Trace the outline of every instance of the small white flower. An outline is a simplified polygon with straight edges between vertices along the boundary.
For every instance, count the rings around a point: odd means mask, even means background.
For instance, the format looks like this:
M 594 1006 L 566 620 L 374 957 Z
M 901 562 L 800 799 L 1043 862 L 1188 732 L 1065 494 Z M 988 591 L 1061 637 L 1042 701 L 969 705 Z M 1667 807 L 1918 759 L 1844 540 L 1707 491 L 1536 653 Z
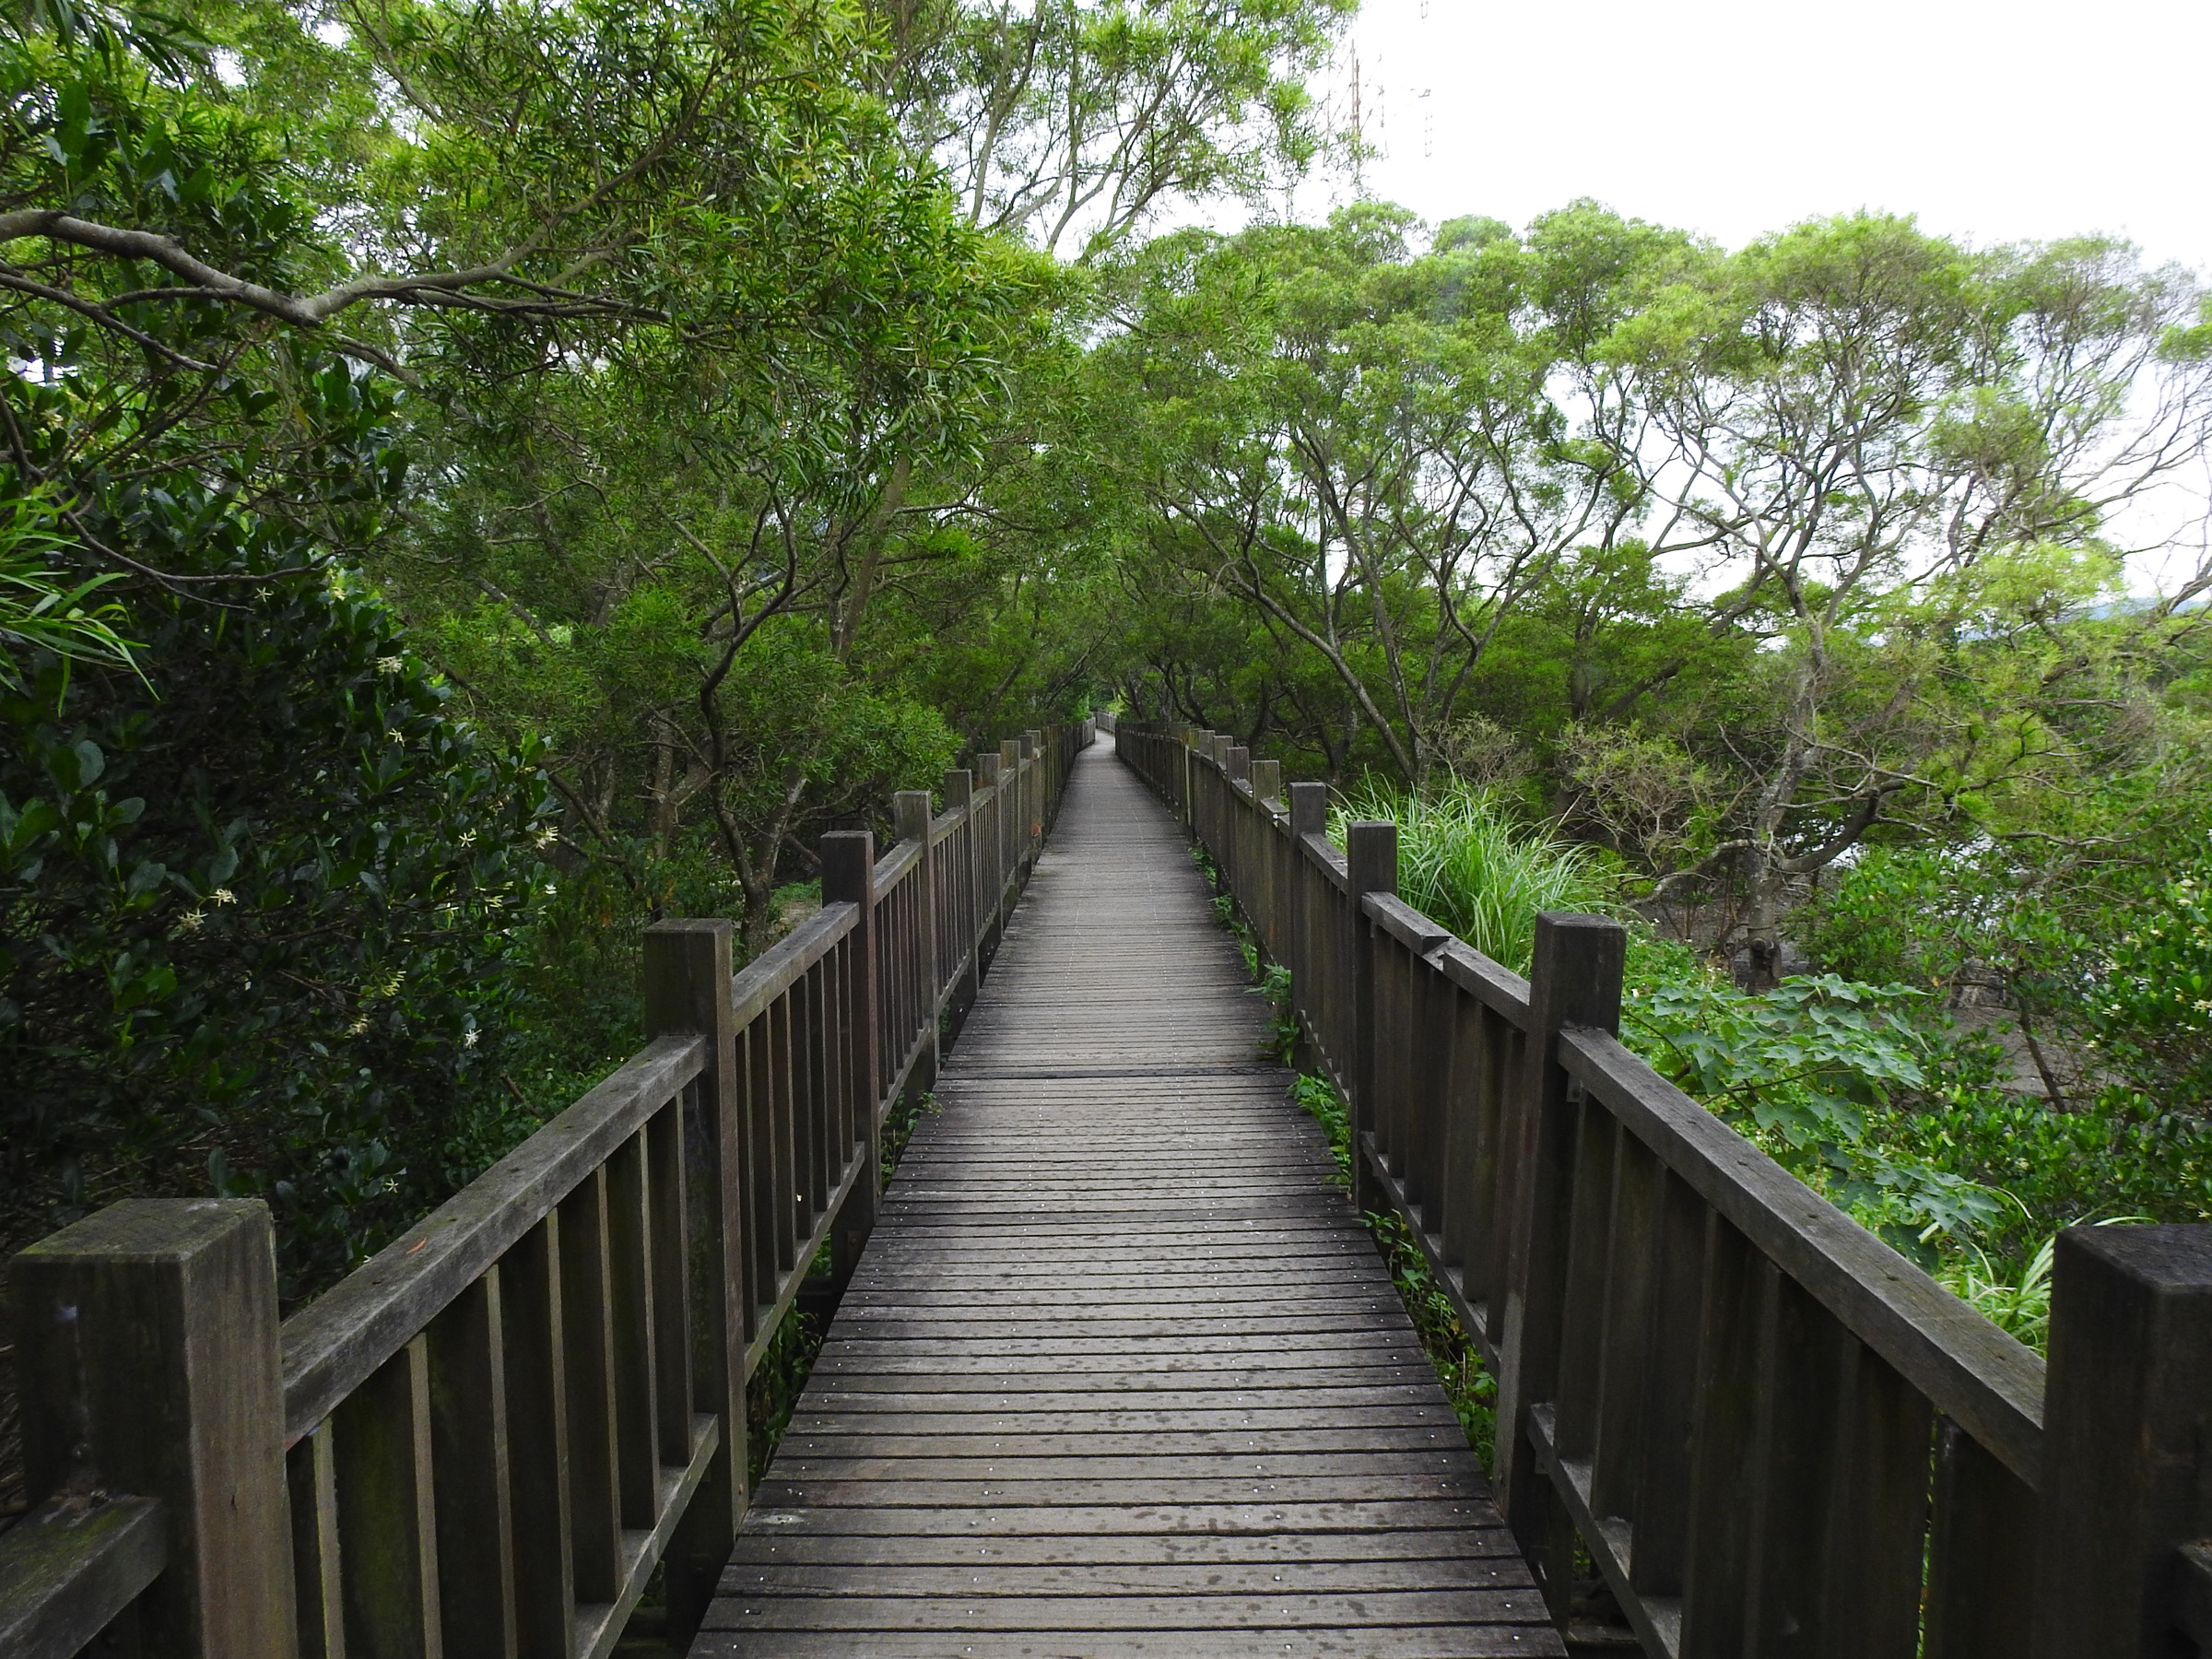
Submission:
M 383 655 L 377 658 L 375 662 L 376 670 L 385 674 L 399 674 L 405 666 L 403 658 L 395 655 Z
M 253 593 L 256 600 L 266 603 L 273 595 L 272 590 L 265 585 L 255 587 Z
M 236 902 L 235 895 L 226 888 L 218 887 L 209 894 L 210 900 L 218 905 L 232 904 Z
M 548 849 L 559 840 L 559 832 L 555 828 L 547 827 L 541 830 L 534 838 L 534 844 L 540 852 Z
M 458 844 L 464 849 L 474 845 L 477 840 L 477 832 L 472 830 L 464 832 L 458 839 Z
M 405 739 L 404 735 L 398 728 L 389 728 L 384 735 L 387 741 L 396 744 L 404 743 Z
M 462 1045 L 465 1049 L 472 1049 L 477 1045 L 478 1039 L 478 1031 L 473 1027 L 465 1030 L 462 1036 Z
M 177 931 L 181 933 L 191 933 L 205 924 L 206 918 L 204 912 L 194 910 L 181 916 L 176 923 Z
M 543 892 L 549 897 L 555 895 L 557 890 L 556 884 L 547 881 L 543 888 Z
M 347 1029 L 347 1034 L 350 1036 L 359 1036 L 366 1033 L 370 1023 L 367 1016 L 363 1015 L 356 1018 Z

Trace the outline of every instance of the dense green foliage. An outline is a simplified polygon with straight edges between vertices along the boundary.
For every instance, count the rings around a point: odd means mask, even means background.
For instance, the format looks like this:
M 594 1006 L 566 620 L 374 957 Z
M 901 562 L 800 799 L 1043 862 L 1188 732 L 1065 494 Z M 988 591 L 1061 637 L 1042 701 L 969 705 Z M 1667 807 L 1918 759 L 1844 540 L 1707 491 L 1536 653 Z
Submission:
M 1840 1203 L 1958 1275 L 2031 1285 L 2041 1241 L 2076 1216 L 2212 1212 L 2207 567 L 2145 593 L 2144 559 L 2191 544 L 2151 529 L 2212 449 L 2212 312 L 2199 281 L 2102 239 L 1978 249 L 1874 212 L 1800 224 L 1734 251 L 1578 202 L 1521 228 L 1359 203 L 1317 224 L 1281 222 L 1271 188 L 1340 149 L 1304 89 L 1351 0 L 905 2 L 202 0 L 175 20 L 71 0 L 16 9 L 0 27 L 0 1105 L 8 1243 L 121 1192 L 257 1191 L 279 1206 L 288 1290 L 305 1294 L 525 1132 L 636 1041 L 636 939 L 656 915 L 730 913 L 757 949 L 784 924 L 824 828 L 884 822 L 889 791 L 932 784 L 972 744 L 1103 702 L 1222 729 L 1401 826 L 1406 895 L 1496 958 L 1520 965 L 1540 908 L 1599 906 L 1636 921 L 1630 1035 L 1658 1065 Z M 1247 229 L 1168 230 L 1230 194 L 1246 199 Z
M 658 914 L 735 914 L 755 948 L 785 924 L 822 828 L 884 822 L 889 791 L 935 782 L 970 743 L 1081 710 L 1110 672 L 1112 535 L 1088 510 L 1102 412 L 1082 373 L 1101 261 L 1181 201 L 1277 183 L 1324 147 L 1301 81 L 1348 8 L 1343 0 L 1227 6 L 875 6 L 857 0 L 677 0 L 659 6 L 200 0 L 178 17 L 66 0 L 0 20 L 0 456 L 11 500 L 0 525 L 0 1077 L 6 1077 L 0 1243 L 13 1243 L 125 1192 L 260 1192 L 276 1203 L 288 1295 L 308 1294 L 557 1109 L 637 1041 L 637 938 Z

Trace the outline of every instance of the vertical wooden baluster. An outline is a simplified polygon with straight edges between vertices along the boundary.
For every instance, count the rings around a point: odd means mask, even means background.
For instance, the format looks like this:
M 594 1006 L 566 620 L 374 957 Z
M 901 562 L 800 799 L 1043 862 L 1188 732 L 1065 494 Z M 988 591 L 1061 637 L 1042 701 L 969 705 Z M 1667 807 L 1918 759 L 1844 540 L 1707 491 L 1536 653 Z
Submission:
M 690 1461 L 690 1418 L 692 1415 L 692 1355 L 686 1340 L 686 1311 L 690 1305 L 690 1264 L 686 1261 L 693 1228 L 687 1189 L 691 1178 L 684 1159 L 684 1103 L 676 1099 L 646 1123 L 646 1182 L 653 1197 L 653 1342 L 655 1375 L 662 1385 L 658 1419 L 662 1429 L 662 1462 L 679 1470 Z M 701 1337 L 711 1331 L 701 1323 Z
M 856 1152 L 846 1100 L 836 1088 L 839 1068 L 834 1055 L 841 1035 L 836 965 L 825 958 L 807 971 L 815 1033 L 809 1056 L 826 1177 L 824 1208 L 829 1204 L 830 1194 L 849 1171 Z
M 1570 1026 L 1618 1031 L 1627 933 L 1618 924 L 1594 917 L 1547 912 L 1537 917 L 1532 963 L 1529 1023 L 1507 1136 L 1517 1190 L 1512 1203 L 1499 1391 L 1498 1475 L 1511 1523 L 1525 1494 L 1531 1504 L 1524 1543 L 1540 1547 L 1547 1528 L 1542 1493 L 1546 1478 L 1536 1468 L 1524 1418 L 1531 1405 L 1558 1397 L 1560 1335 L 1570 1241 L 1563 1223 L 1571 1211 L 1572 1138 L 1576 1109 L 1570 1106 L 1569 1079 L 1558 1058 L 1559 1033 Z
M 1441 928 L 1434 945 L 1411 962 L 1415 976 L 1414 1032 L 1408 1082 L 1414 1127 L 1408 1173 L 1422 1226 L 1437 1249 L 1443 1251 L 1448 1223 L 1447 1194 L 1451 1148 L 1449 1127 L 1453 1104 L 1451 1089 L 1454 1081 L 1455 991 L 1430 953 L 1452 936 Z
M 769 1286 L 768 1302 L 779 1300 L 784 1276 L 806 1267 L 796 1257 L 805 1237 L 797 1223 L 804 1172 L 804 1138 L 794 1099 L 791 997 L 788 993 L 775 996 L 762 1016 L 768 1048 L 767 1077 L 773 1135 L 775 1186 L 771 1195 L 775 1218 L 776 1277 Z
M 864 1163 L 840 1217 L 832 1243 L 835 1272 L 840 1285 L 847 1281 L 874 1227 L 881 1180 L 880 1042 L 876 995 L 877 928 L 872 835 L 864 831 L 832 833 L 820 839 L 819 855 L 825 903 L 850 902 L 857 906 L 858 921 L 836 955 L 836 971 L 844 976 L 850 1018 L 842 1036 L 848 1049 L 848 1065 L 861 1097 L 853 1102 L 865 1143 L 861 1152 Z
M 455 1655 L 512 1655 L 518 1652 L 505 1364 L 504 1311 L 499 1265 L 495 1265 L 434 1319 L 427 1331 L 431 1441 L 440 1571 L 439 1594 L 445 1650 Z
M 1443 1052 L 1449 1063 L 1441 1078 L 1441 1098 L 1435 1102 L 1441 1124 L 1443 1148 L 1440 1176 L 1441 1244 L 1446 1265 L 1465 1299 L 1485 1313 L 1484 1328 L 1472 1332 L 1488 1360 L 1492 1336 L 1487 1316 L 1488 1279 L 1480 1242 L 1487 1199 L 1486 1163 L 1494 1157 L 1494 1145 L 1488 1138 L 1482 1088 L 1482 1010 L 1478 1001 L 1439 972 L 1437 994 L 1447 1032 Z
M 650 1530 L 656 1522 L 659 1504 L 659 1443 L 652 1248 L 645 1148 L 641 1130 L 618 1147 L 603 1169 L 606 1199 L 617 1488 L 620 1524 L 629 1529 Z
M 781 1242 L 784 1207 L 778 1195 L 788 1189 L 778 1166 L 779 1149 L 776 1100 L 771 1065 L 773 1047 L 767 1010 L 747 1024 L 738 1038 L 746 1099 L 745 1125 L 751 1150 L 746 1230 L 750 1241 L 752 1294 L 747 1309 L 745 1335 L 748 1344 L 759 1332 L 759 1324 L 776 1296 L 782 1264 Z
M 2018 1659 L 2032 1649 L 2037 1498 L 2020 1479 L 1952 1420 L 1938 1419 L 1929 1547 L 1924 1643 L 1924 1659 Z
M 342 1575 L 335 1491 L 335 1430 L 328 1419 L 307 1433 L 288 1453 L 293 1571 L 301 1659 L 342 1659 L 345 1653 Z
M 1391 951 L 1393 971 L 1390 1066 L 1391 1076 L 1383 1102 L 1391 1135 L 1390 1156 L 1408 1208 L 1418 1207 L 1419 1191 L 1418 1096 L 1427 1086 L 1421 1070 L 1432 1058 L 1422 1051 L 1421 993 L 1426 970 L 1418 954 L 1418 948 L 1400 942 Z M 1418 1218 L 1409 1218 L 1409 1224 L 1418 1226 Z
M 1751 1453 L 1758 1411 L 1759 1283 L 1768 1265 L 1733 1226 L 1710 1212 L 1707 1218 L 1697 1407 L 1691 1443 L 1690 1515 L 1684 1548 L 1686 1569 L 1681 1659 L 1732 1659 L 1742 1653 L 1753 1490 Z
M 335 1415 L 336 1478 L 347 1646 L 349 1659 L 435 1659 L 442 1653 L 432 1462 L 427 1337 L 416 1336 L 338 1406 Z
M 1851 1453 L 1838 1443 L 1839 1390 L 1846 1334 L 1838 1322 L 1794 1281 L 1769 1264 L 1764 1275 L 1759 1407 L 1753 1451 L 1754 1509 L 1746 1614 L 1746 1639 L 1751 1653 L 1806 1656 L 1817 1653 L 1824 1577 L 1826 1524 L 1833 1506 L 1837 1457 Z
M 1475 1075 L 1479 1211 L 1474 1219 L 1476 1294 L 1485 1304 L 1493 1364 L 1504 1335 L 1505 1278 L 1511 1247 L 1512 1208 L 1517 1189 L 1516 1145 L 1508 1093 L 1509 1079 L 1512 1077 L 1505 1018 L 1478 998 L 1468 998 L 1475 1035 L 1470 1061 Z
M 1318 875 L 1306 850 L 1306 837 L 1323 834 L 1326 822 L 1326 787 L 1319 782 L 1295 782 L 1288 786 L 1290 836 L 1296 896 L 1293 902 L 1293 997 L 1299 1013 L 1312 1027 L 1324 989 L 1316 952 L 1317 937 L 1325 927 L 1324 896 L 1317 891 Z
M 952 994 L 952 1006 L 960 1015 L 972 1004 L 979 990 L 975 945 L 974 866 L 975 843 L 974 776 L 971 771 L 956 769 L 946 772 L 942 787 L 947 808 L 960 814 L 954 836 L 947 842 L 950 922 L 947 929 L 953 947 L 953 962 L 957 976 Z
M 794 1236 L 802 1242 L 811 1236 L 813 1220 L 825 1207 L 829 1187 L 836 1173 L 827 1167 L 830 1152 L 819 1092 L 818 1057 L 821 1036 L 817 1001 L 818 987 L 810 971 L 797 976 L 787 994 L 790 1014 L 790 1070 L 793 1102 L 794 1145 L 799 1148 L 800 1179 L 794 1187 L 798 1197 Z M 810 1264 L 798 1262 L 795 1268 L 804 1275 Z
M 648 1129 L 649 1185 L 653 1207 L 654 1300 L 663 1463 L 681 1466 L 690 1462 L 694 1411 L 712 1415 L 718 1441 L 664 1557 L 668 1631 L 680 1641 L 698 1628 L 726 1562 L 745 1495 L 747 1473 L 743 1356 L 761 1282 L 756 1191 L 762 1145 L 747 1084 L 749 1058 L 735 1023 L 732 992 L 733 927 L 727 921 L 676 921 L 649 927 L 645 942 L 644 1009 L 648 1035 L 690 1031 L 707 1042 L 706 1069 L 680 1096 L 653 1117 Z
M 1920 1618 L 1931 1468 L 1933 1413 L 1923 1396 L 1857 1339 L 1846 1337 L 1840 1363 L 1837 1482 L 1823 1546 L 1824 1584 L 1818 1621 L 1820 1659 L 1915 1659 L 1920 1648 Z
M 575 1587 L 567 1394 L 568 1363 L 562 1288 L 560 1223 L 558 1210 L 525 1233 L 500 1263 L 500 1277 L 518 1643 L 529 1659 L 573 1653 Z
M 1002 838 L 1000 881 L 994 898 L 997 936 L 1002 940 L 1022 868 L 1026 825 L 1021 802 L 1023 781 L 1018 741 L 1006 740 L 1000 745 L 1001 776 L 1004 788 L 1001 799 Z
M 614 1339 L 605 1171 L 594 1170 L 559 1206 L 563 1328 L 566 1354 L 569 1458 L 575 1594 L 579 1604 L 606 1604 L 615 1600 L 621 1580 L 621 1541 L 617 1468 Z
M 1634 1541 L 1630 1580 L 1633 1590 L 1648 1597 L 1680 1597 L 1683 1594 L 1694 1466 L 1693 1447 L 1699 1406 L 1710 1213 L 1698 1194 L 1673 1172 L 1662 1171 L 1645 1251 L 1653 1273 L 1647 1313 L 1647 1361 L 1642 1386 L 1640 1471 L 1635 1479 Z
M 1568 1109 L 1573 1125 L 1568 1212 L 1562 1221 L 1567 1237 L 1561 1290 L 1556 1386 L 1555 1449 L 1560 1457 L 1578 1461 L 1591 1458 L 1596 1441 L 1598 1391 L 1603 1361 L 1604 1318 L 1618 1130 L 1610 1113 L 1578 1085 L 1570 1085 Z
M 928 791 L 898 791 L 894 795 L 895 822 L 900 841 L 913 841 L 920 849 L 921 862 L 910 875 L 913 894 L 912 924 L 915 931 L 913 1034 L 921 1040 L 920 1056 L 908 1088 L 911 1096 L 933 1089 L 939 1064 L 937 1015 L 941 1001 L 941 981 L 938 975 L 936 881 L 937 860 L 932 846 L 933 813 Z
M 1605 1272 L 1602 1348 L 1599 1356 L 1591 1508 L 1601 1518 L 1637 1516 L 1637 1482 L 1642 1471 L 1642 1439 L 1649 1421 L 1651 1313 L 1659 1265 L 1652 1246 L 1664 1166 L 1618 1120 L 1612 1120 L 1615 1137 L 1608 1256 Z
M 1000 763 L 998 756 L 979 752 L 974 762 L 979 786 L 988 792 L 982 803 L 974 852 L 977 887 L 975 921 L 979 974 L 995 953 L 996 942 L 994 893 L 1001 838 Z
M 1397 879 L 1396 825 L 1386 821 L 1362 821 L 1348 825 L 1347 854 L 1349 881 L 1345 917 L 1347 934 L 1343 947 L 1349 974 L 1353 1018 L 1351 1073 L 1352 1195 L 1359 1213 L 1381 1211 L 1386 1204 L 1370 1166 L 1364 1146 L 1376 1130 L 1379 1086 L 1384 1066 L 1379 1045 L 1376 957 L 1382 947 L 1360 902 L 1367 892 L 1395 894 Z

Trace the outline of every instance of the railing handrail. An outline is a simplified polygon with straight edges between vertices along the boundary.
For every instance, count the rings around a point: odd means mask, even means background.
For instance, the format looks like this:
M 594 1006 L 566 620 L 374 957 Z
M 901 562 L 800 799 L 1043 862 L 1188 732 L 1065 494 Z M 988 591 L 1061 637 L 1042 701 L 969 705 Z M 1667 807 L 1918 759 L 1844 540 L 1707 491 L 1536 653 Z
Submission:
M 312 1430 L 563 1200 L 656 1110 L 705 1068 L 707 1043 L 700 1036 L 665 1036 L 654 1040 L 538 1131 L 314 1301 L 282 1323 L 281 1333 L 287 1448 Z
M 1548 914 L 1539 917 L 1534 972 L 1513 974 L 1396 896 L 1394 825 L 1349 824 L 1342 853 L 1327 842 L 1323 786 L 1292 783 L 1222 735 L 1123 721 L 1116 751 L 1186 821 L 1271 960 L 1290 968 L 1290 1004 L 1313 1060 L 1346 1098 L 1356 1205 L 1394 1211 L 1499 1382 L 1497 1482 L 1508 1519 L 1565 1623 L 1575 1567 L 1558 1553 L 1578 1535 L 1624 1615 L 1653 1655 L 1784 1649 L 1951 1659 L 1966 1653 L 2120 1659 L 2188 1640 L 2212 1653 L 2212 1226 L 2075 1228 L 2058 1236 L 2048 1363 L 1663 1077 L 1618 1039 L 1625 935 L 1617 922 Z
M 18 1258 L 18 1360 L 35 1479 L 61 1494 L 0 1535 L 0 1641 L 14 1659 L 66 1659 L 133 1604 L 168 1652 L 241 1659 L 444 1641 L 447 1651 L 541 1650 L 594 1659 L 609 1652 L 649 1574 L 665 1563 L 672 1621 L 703 1611 L 745 1498 L 745 1391 L 819 1248 L 833 1242 L 844 1274 L 874 1218 L 881 1124 L 900 1095 L 932 1082 L 942 1021 L 971 999 L 1092 726 L 1082 723 L 1027 733 L 946 782 L 947 811 L 900 796 L 900 837 L 877 859 L 865 834 L 824 840 L 825 904 L 741 970 L 731 971 L 729 923 L 659 923 L 647 935 L 645 1048 L 300 1312 L 278 1324 L 266 1206 L 243 1201 L 129 1201 L 38 1243 Z M 441 1594 L 440 1537 L 472 1562 Z M 204 1319 L 221 1328 L 213 1340 L 182 1340 Z M 199 1449 L 181 1465 L 166 1447 L 181 1437 Z M 111 1358 L 144 1350 L 143 1377 Z
M 1559 1039 L 1562 1062 L 1702 1197 L 1917 1389 L 1939 1413 L 1958 1422 L 2033 1490 L 2041 1479 L 2045 1361 L 2037 1354 L 1729 1127 L 1608 1032 L 1571 1029 Z
M 858 925 L 859 907 L 848 902 L 826 904 L 732 976 L 731 999 L 735 1022 L 741 1027 L 749 1023 L 768 1005 L 789 989 Z

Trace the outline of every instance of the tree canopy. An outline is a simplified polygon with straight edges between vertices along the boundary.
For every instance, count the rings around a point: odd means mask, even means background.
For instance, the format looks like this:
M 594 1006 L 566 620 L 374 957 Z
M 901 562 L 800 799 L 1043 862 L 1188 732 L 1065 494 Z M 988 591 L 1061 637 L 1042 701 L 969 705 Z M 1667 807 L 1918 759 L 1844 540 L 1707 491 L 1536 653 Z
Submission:
M 2102 238 L 1983 248 L 1874 211 L 1796 224 L 1737 250 L 1578 201 L 1521 227 L 1359 201 L 1316 223 L 1285 217 L 1279 185 L 1358 150 L 1308 92 L 1353 0 L 198 0 L 174 18 L 93 0 L 33 0 L 0 19 L 0 1038 L 9 1241 L 125 1191 L 254 1191 L 280 1207 L 288 1291 L 303 1295 L 513 1141 L 631 1043 L 637 933 L 663 913 L 728 913 L 759 950 L 806 904 L 820 830 L 870 823 L 980 741 L 1096 708 L 1212 726 L 1430 832 L 1440 872 L 1524 835 L 1566 847 L 1577 891 L 1634 917 L 1674 976 L 1652 994 L 1686 1079 L 1719 1049 L 1780 1054 L 1812 1022 L 1881 1034 L 1915 996 L 2000 1011 L 2065 1134 L 2167 1148 L 2128 1202 L 2183 1210 L 2206 1077 L 2206 564 L 2144 591 L 2149 524 L 2197 488 L 2212 438 L 2212 312 L 2200 280 Z M 1913 1103 L 1894 1151 L 1994 1188 L 2000 1064 L 1881 1051 L 1860 1082 Z M 1806 965 L 1862 990 L 1806 990 Z

